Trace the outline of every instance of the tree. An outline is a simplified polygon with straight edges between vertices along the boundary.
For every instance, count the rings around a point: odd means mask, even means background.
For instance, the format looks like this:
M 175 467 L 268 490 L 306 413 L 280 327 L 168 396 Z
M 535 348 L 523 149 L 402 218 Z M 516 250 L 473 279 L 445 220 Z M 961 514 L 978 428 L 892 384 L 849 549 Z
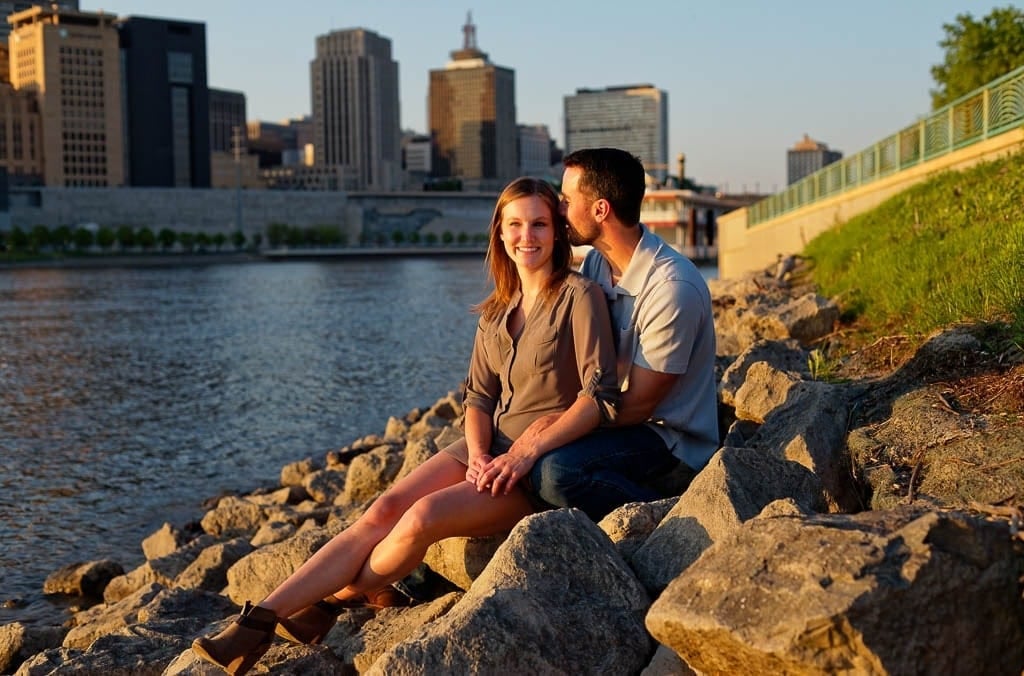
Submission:
M 946 37 L 938 43 L 945 51 L 944 63 L 931 67 L 931 74 L 937 86 L 931 92 L 933 109 L 938 109 L 958 98 L 1019 67 L 1024 65 L 1024 11 L 1013 7 L 994 8 L 991 13 L 977 22 L 970 13 L 957 15 L 955 23 L 942 25 Z
M 132 227 L 127 225 L 120 225 L 116 231 L 116 238 L 119 245 L 122 250 L 128 250 L 135 246 L 136 242 L 136 236 Z
M 107 251 L 112 247 L 116 240 L 116 233 L 112 228 L 105 226 L 101 226 L 96 234 L 96 242 L 102 250 Z
M 157 235 L 157 238 L 163 251 L 167 251 L 171 249 L 177 240 L 178 238 L 177 234 L 172 230 L 168 228 L 161 228 Z
M 49 229 L 44 225 L 36 225 L 31 230 L 29 236 L 29 250 L 33 253 L 37 253 L 51 244 L 51 235 Z
M 73 233 L 70 227 L 66 225 L 60 225 L 51 234 L 51 244 L 55 246 L 61 251 L 66 251 L 73 242 Z
M 145 251 L 149 251 L 156 245 L 156 236 L 152 230 L 148 227 L 145 226 L 140 228 L 137 234 L 137 244 Z
M 178 234 L 178 241 L 184 251 L 190 254 L 194 250 L 197 238 L 195 233 L 187 232 L 182 232 Z
M 95 242 L 95 236 L 92 230 L 82 227 L 74 229 L 73 235 L 73 239 L 75 247 L 78 251 L 84 251 L 92 247 Z
M 246 242 L 246 236 L 241 230 L 237 230 L 232 233 L 231 238 L 232 244 L 237 251 L 243 248 Z
M 215 250 L 219 252 L 227 240 L 227 236 L 223 232 L 218 232 L 213 235 L 211 239 Z

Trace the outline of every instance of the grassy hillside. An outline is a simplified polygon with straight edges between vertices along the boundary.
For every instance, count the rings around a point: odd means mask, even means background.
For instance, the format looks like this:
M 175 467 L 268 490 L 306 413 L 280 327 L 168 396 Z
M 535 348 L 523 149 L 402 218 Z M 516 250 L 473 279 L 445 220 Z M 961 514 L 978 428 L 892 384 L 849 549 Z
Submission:
M 813 261 L 813 276 L 823 295 L 838 296 L 847 318 L 855 319 L 867 338 L 896 333 L 920 334 L 958 322 L 983 323 L 1005 323 L 1006 337 L 1024 347 L 1024 152 L 961 172 L 947 172 L 891 198 L 877 208 L 816 237 L 803 253 Z

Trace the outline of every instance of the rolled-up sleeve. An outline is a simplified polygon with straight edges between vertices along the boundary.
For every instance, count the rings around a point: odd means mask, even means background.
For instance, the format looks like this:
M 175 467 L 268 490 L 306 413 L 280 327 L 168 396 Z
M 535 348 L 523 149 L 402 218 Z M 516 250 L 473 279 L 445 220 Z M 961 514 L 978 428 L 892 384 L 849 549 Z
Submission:
M 592 397 L 598 405 L 604 424 L 614 423 L 620 395 L 617 381 L 615 345 L 610 318 L 604 294 L 599 285 L 588 282 L 578 300 L 573 306 L 571 319 L 580 381 L 583 387 L 578 396 Z
M 481 410 L 493 416 L 500 391 L 500 382 L 497 374 L 489 364 L 486 344 L 487 328 L 482 319 L 478 324 L 471 357 L 466 389 L 463 401 L 463 405 Z

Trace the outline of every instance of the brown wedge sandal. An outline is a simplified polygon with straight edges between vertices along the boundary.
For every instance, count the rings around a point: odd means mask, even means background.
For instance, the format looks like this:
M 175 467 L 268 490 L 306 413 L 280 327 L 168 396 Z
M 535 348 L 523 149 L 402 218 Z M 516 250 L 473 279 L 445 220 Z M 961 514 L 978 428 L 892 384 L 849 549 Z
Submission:
M 340 600 L 332 596 L 326 598 L 288 617 L 279 620 L 276 630 L 277 635 L 291 642 L 313 645 L 319 644 L 333 628 L 339 615 L 346 610 L 361 608 L 371 608 L 376 610 L 392 607 L 406 607 L 411 605 L 411 599 L 393 587 L 389 586 L 368 594 L 362 594 L 346 600 Z
M 199 637 L 192 642 L 192 650 L 199 657 L 224 669 L 229 675 L 240 676 L 246 673 L 266 652 L 272 644 L 278 619 L 273 611 L 252 604 L 247 601 L 237 619 L 231 625 L 214 637 Z

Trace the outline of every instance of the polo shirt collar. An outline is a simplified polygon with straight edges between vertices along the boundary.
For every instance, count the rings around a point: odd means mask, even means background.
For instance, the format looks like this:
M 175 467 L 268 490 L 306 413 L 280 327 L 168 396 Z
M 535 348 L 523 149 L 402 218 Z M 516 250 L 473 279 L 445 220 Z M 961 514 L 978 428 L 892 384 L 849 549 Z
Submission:
M 631 296 L 636 296 L 641 292 L 652 269 L 656 254 L 660 244 L 657 237 L 642 224 L 640 224 L 642 235 L 634 251 L 627 267 L 616 286 L 616 290 Z

